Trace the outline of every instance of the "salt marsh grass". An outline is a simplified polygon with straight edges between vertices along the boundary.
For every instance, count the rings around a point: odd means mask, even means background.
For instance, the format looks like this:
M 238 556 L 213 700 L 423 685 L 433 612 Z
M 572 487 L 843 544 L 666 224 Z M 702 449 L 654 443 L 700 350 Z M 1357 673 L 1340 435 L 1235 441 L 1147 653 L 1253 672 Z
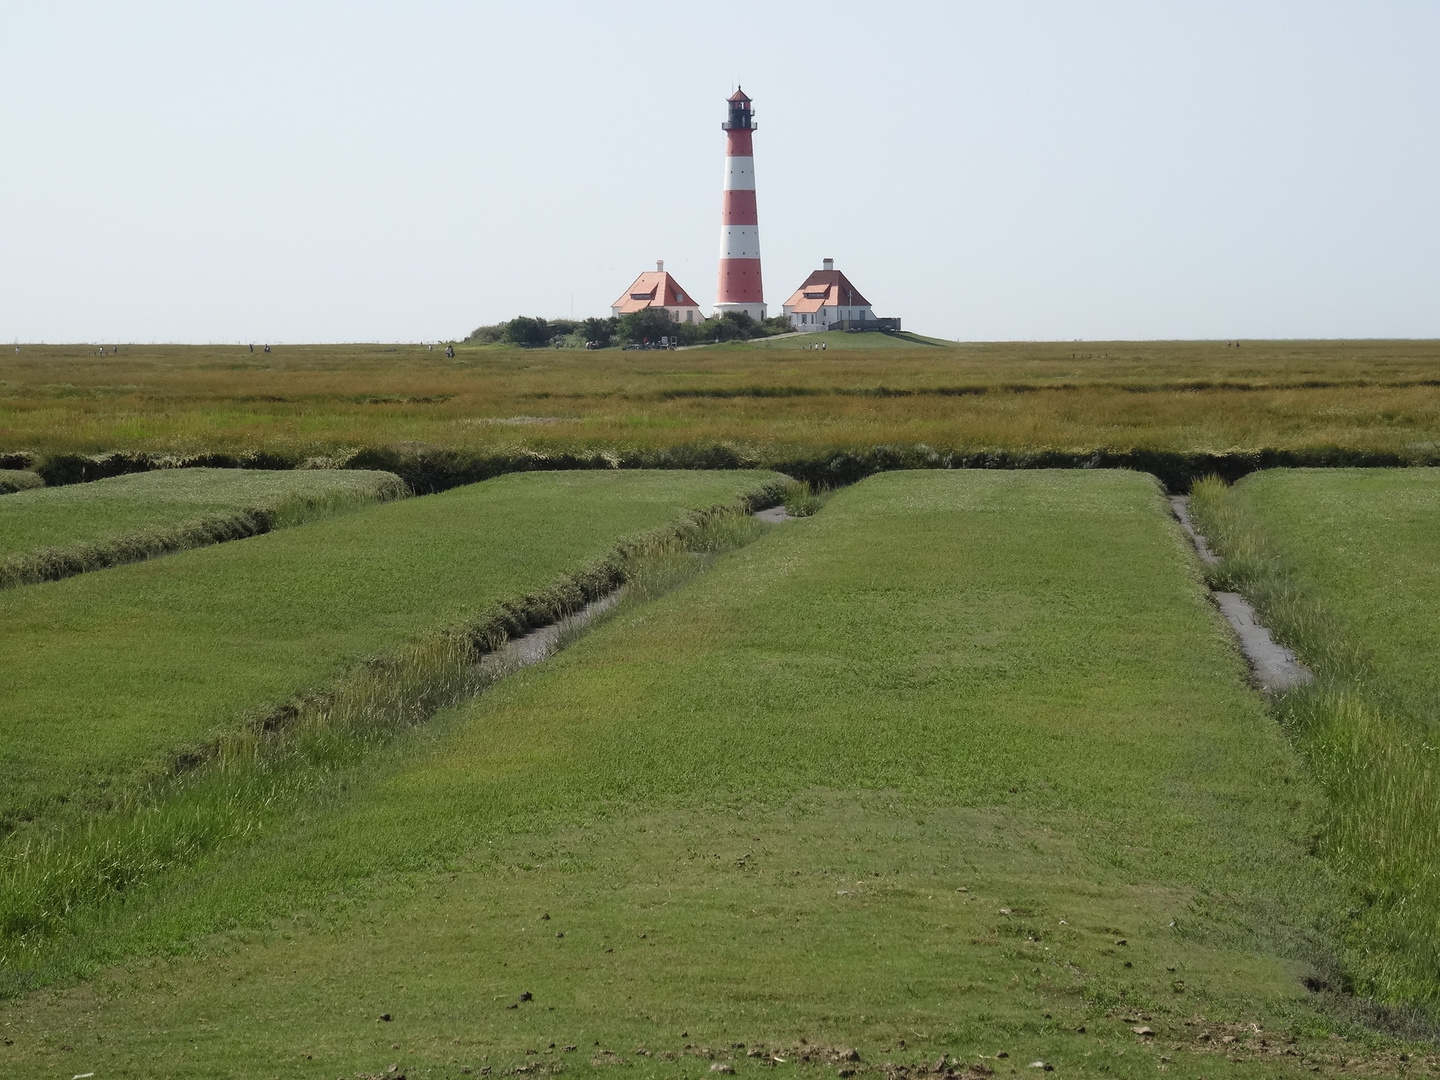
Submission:
M 244 838 L 181 872 L 167 872 L 93 919 L 73 915 L 65 935 L 14 959 L 35 981 L 108 963 L 96 981 L 0 1004 L 18 1065 L 56 1069 L 59 1039 L 99 1070 L 155 1068 L 270 1077 L 297 1062 L 323 1076 L 555 1068 L 586 1076 L 627 1058 L 657 1076 L 691 1076 L 717 1062 L 765 1075 L 831 1076 L 845 1046 L 875 1075 L 928 1072 L 1049 1062 L 1059 1074 L 1213 1076 L 1224 1054 L 1276 1075 L 1302 1075 L 1336 1050 L 1372 1061 L 1374 1046 L 1317 1013 L 1299 981 L 1327 893 L 1302 845 L 1310 794 L 1288 749 L 1250 690 L 1149 478 L 1094 471 L 891 473 L 836 493 L 818 516 L 773 527 L 729 555 L 715 552 L 762 525 L 737 519 L 657 549 L 661 584 L 714 557 L 712 568 L 647 603 L 633 602 L 550 662 L 506 680 L 317 784 L 267 790 L 313 792 L 261 828 L 242 816 L 222 824 Z
M 290 471 L 195 468 L 161 470 L 25 492 L 0 505 L 0 589 L 51 580 L 318 520 L 410 494 L 398 476 L 381 471 L 296 470 Z
M 772 473 L 621 472 L 517 474 L 423 499 L 407 499 L 256 537 L 59 581 L 0 591 L 0 762 L 8 782 L 0 788 L 0 828 L 29 829 L 28 819 L 112 804 L 119 788 L 148 776 L 170 774 L 227 735 L 292 714 L 314 692 L 332 689 L 354 673 L 418 645 L 448 626 L 474 642 L 497 630 L 509 637 L 609 588 L 607 556 L 620 542 L 680 519 L 688 511 L 733 501 L 779 483 Z
M 1440 343 L 1431 341 L 1273 342 L 1229 348 L 1222 342 L 999 343 L 809 350 L 734 345 L 672 353 L 594 352 L 460 346 L 454 360 L 416 346 L 294 346 L 263 356 L 226 346 L 128 346 L 103 360 L 78 347 L 32 347 L 0 359 L 0 451 L 32 451 L 44 457 L 119 451 L 166 455 L 269 453 L 290 462 L 395 444 L 422 445 L 483 454 L 671 451 L 719 446 L 766 453 L 765 462 L 831 451 L 920 444 L 964 453 L 1149 449 L 1170 452 L 1293 451 L 1314 454 L 1330 450 L 1382 452 L 1421 462 L 1440 454 Z
M 1348 943 L 1345 977 L 1355 991 L 1395 1004 L 1420 1003 L 1440 1009 L 1440 826 L 1440 726 L 1432 648 L 1440 631 L 1440 593 L 1436 580 L 1440 518 L 1440 474 L 1435 471 L 1314 470 L 1260 473 L 1229 489 L 1214 480 L 1197 484 L 1191 495 L 1195 516 L 1223 558 L 1213 575 L 1216 584 L 1246 593 L 1275 634 L 1318 673 L 1315 685 L 1294 689 L 1279 701 L 1276 711 L 1328 796 L 1317 845 L 1357 898 L 1340 936 Z
M 786 488 L 784 504 L 788 515 L 795 517 L 808 517 L 817 512 L 823 504 L 823 500 L 812 488 L 808 482 L 801 480 L 793 483 Z
M 25 988 L 17 981 L 62 930 L 83 923 L 132 891 L 252 839 L 302 806 L 316 806 L 354 780 L 349 771 L 437 713 L 476 695 L 513 671 L 518 662 L 504 653 L 505 642 L 534 624 L 566 619 L 607 591 L 625 590 L 625 606 L 646 603 L 689 580 L 720 555 L 752 541 L 764 530 L 743 505 L 715 506 L 626 542 L 604 562 L 563 580 L 540 595 L 521 598 L 361 669 L 335 687 L 311 694 L 267 723 L 226 734 L 183 773 L 124 788 L 108 812 L 45 831 L 27 830 L 0 841 L 0 996 Z M 589 628 L 573 621 L 556 639 L 554 648 L 563 648 Z
M 0 469 L 0 495 L 8 494 L 43 487 L 45 482 L 36 472 L 24 470 Z

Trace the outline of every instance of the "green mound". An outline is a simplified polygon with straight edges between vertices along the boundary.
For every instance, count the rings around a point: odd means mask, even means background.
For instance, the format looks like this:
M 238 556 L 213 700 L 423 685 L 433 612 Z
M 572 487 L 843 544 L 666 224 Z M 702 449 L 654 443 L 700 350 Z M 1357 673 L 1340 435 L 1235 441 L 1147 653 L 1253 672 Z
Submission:
M 8 494 L 43 487 L 45 482 L 39 475 L 31 471 L 6 469 L 0 469 L 0 495 Z
M 926 337 L 909 332 L 871 331 L 843 332 L 835 331 L 825 331 L 788 335 L 773 339 L 762 339 L 748 344 L 760 348 L 789 349 L 810 349 L 814 346 L 824 344 L 827 352 L 838 349 L 842 351 L 944 346 L 953 347 L 955 343 Z
M 311 470 L 283 471 L 197 468 L 141 473 L 20 493 L 0 504 L 0 588 L 60 578 L 180 550 L 253 535 L 400 497 L 408 493 L 399 478 L 387 472 Z

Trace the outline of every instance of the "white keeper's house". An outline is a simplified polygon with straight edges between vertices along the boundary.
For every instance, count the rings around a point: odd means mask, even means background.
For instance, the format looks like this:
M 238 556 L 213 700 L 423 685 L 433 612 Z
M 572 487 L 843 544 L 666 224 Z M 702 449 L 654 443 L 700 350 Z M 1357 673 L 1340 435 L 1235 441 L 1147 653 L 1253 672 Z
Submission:
M 618 316 L 649 308 L 659 308 L 664 310 L 675 323 L 696 323 L 704 321 L 699 306 L 693 297 L 681 288 L 672 276 L 664 270 L 664 260 L 659 260 L 655 271 L 642 273 L 622 296 L 611 305 L 612 314 Z
M 783 312 L 795 329 L 803 331 L 833 330 L 900 330 L 900 318 L 876 318 L 868 300 L 860 293 L 843 273 L 834 269 L 834 259 L 823 259 L 823 269 L 813 271 L 801 286 L 782 306 Z

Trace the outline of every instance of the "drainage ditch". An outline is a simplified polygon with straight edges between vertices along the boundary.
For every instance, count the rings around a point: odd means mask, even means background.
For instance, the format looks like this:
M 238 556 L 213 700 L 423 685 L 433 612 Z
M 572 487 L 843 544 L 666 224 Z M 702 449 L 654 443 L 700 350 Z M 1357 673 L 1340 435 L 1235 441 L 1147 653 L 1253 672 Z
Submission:
M 1238 593 L 1212 589 L 1212 594 L 1222 614 L 1238 635 L 1243 653 L 1250 665 L 1254 679 L 1263 691 L 1271 695 L 1281 694 L 1297 686 L 1313 682 L 1314 674 L 1298 661 L 1292 651 L 1274 641 L 1268 629 L 1258 619 L 1252 605 Z M 1189 496 L 1170 496 L 1172 511 L 1190 538 L 1201 561 L 1212 566 L 1221 562 L 1202 534 L 1197 530 L 1189 513 Z

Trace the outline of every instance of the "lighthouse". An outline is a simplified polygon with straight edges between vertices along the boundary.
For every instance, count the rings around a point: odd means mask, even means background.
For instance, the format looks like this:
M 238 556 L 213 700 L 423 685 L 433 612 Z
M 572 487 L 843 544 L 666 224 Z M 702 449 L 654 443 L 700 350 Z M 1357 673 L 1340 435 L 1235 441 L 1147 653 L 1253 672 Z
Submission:
M 722 210 L 722 232 L 716 313 L 743 312 L 760 321 L 766 317 L 762 286 L 752 141 L 754 125 L 750 98 L 738 89 L 728 100 L 728 118 L 721 124 L 726 136 L 726 161 Z

